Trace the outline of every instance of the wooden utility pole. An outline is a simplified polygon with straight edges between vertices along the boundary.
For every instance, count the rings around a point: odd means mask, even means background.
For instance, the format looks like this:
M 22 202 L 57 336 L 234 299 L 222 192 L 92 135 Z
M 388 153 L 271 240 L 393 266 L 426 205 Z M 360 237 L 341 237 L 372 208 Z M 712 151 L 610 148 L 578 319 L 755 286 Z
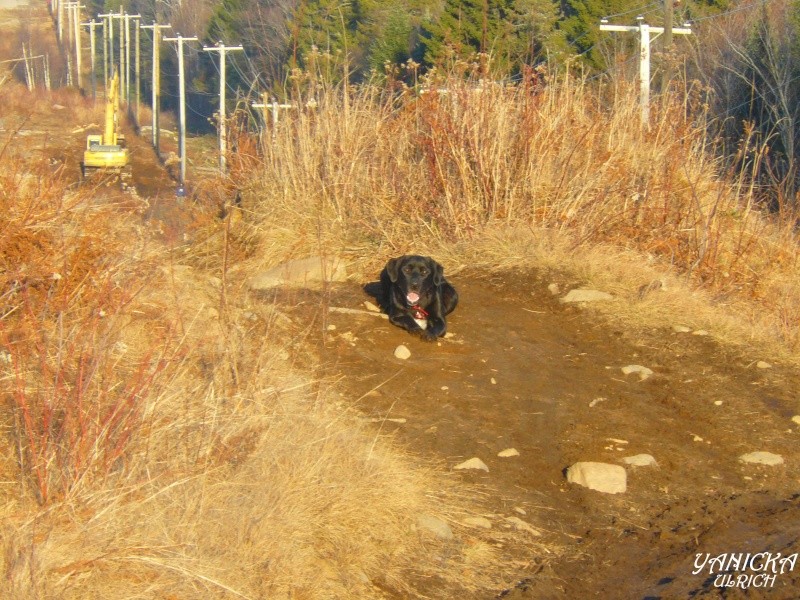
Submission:
M 274 140 L 279 119 L 280 111 L 294 108 L 293 104 L 279 104 L 276 99 L 273 98 L 271 102 L 267 102 L 267 97 L 266 93 L 262 93 L 262 103 L 253 103 L 250 105 L 254 108 L 259 108 L 263 109 L 263 118 L 265 125 L 268 121 L 267 115 L 269 110 L 271 114 L 272 128 L 272 135 Z
M 639 71 L 641 120 L 643 125 L 647 128 L 649 120 L 650 74 L 650 50 L 651 34 L 660 34 L 664 32 L 664 27 L 652 27 L 645 23 L 642 17 L 636 17 L 640 24 L 633 26 L 609 25 L 605 20 L 601 20 L 600 31 L 627 32 L 638 32 L 640 40 L 640 67 Z M 693 33 L 689 27 L 677 28 L 672 27 L 671 32 L 675 34 L 688 35 Z
M 129 113 L 130 113 L 131 96 L 130 81 L 131 76 L 130 72 L 131 66 L 131 59 L 130 55 L 131 51 L 131 42 L 130 19 L 141 19 L 141 14 L 131 15 L 126 13 L 124 16 L 125 30 L 124 34 L 125 38 L 125 70 L 126 70 L 123 89 L 124 91 Z
M 226 165 L 227 143 L 226 110 L 226 52 L 231 51 L 242 51 L 245 49 L 241 46 L 225 46 L 222 41 L 219 41 L 215 47 L 203 47 L 206 52 L 220 52 L 220 97 L 219 120 L 219 164 L 220 170 L 223 175 L 227 172 Z
M 113 19 L 116 15 L 114 13 L 98 14 L 99 17 L 104 19 L 104 27 L 103 31 L 104 39 L 104 89 L 108 89 L 109 73 L 114 71 L 114 36 Z
M 186 166 L 186 146 L 185 142 L 186 136 L 185 130 L 186 126 L 185 78 L 184 71 L 184 54 L 183 47 L 185 42 L 194 41 L 199 39 L 195 37 L 183 37 L 178 33 L 176 38 L 164 38 L 164 41 L 175 42 L 177 43 L 179 73 L 179 112 L 180 116 L 179 139 L 180 140 L 179 147 L 181 165 L 180 172 L 180 185 L 185 184 Z
M 60 44 L 63 39 L 63 1 L 58 0 L 57 12 L 58 38 Z
M 135 117 L 137 126 L 139 126 L 139 122 L 141 98 L 140 66 L 140 52 L 141 34 L 140 30 L 141 26 L 141 19 L 136 19 L 136 26 L 135 30 L 136 34 L 135 53 L 135 71 L 134 69 L 135 79 L 136 105 Z
M 160 25 L 154 20 L 152 25 L 143 25 L 142 28 L 153 30 L 152 75 L 152 98 L 151 102 L 152 114 L 152 142 L 157 156 L 160 156 L 159 143 L 160 134 L 159 136 L 160 86 L 160 57 L 161 29 L 171 28 L 170 24 Z
M 77 86 L 80 91 L 82 88 L 82 50 L 80 21 L 81 17 L 80 12 L 81 8 L 86 8 L 77 1 L 69 5 L 74 10 L 73 19 L 73 23 L 75 42 L 76 64 L 77 82 Z
M 665 9 L 664 18 L 664 34 L 662 52 L 663 63 L 662 68 L 662 77 L 661 90 L 663 94 L 668 91 L 671 78 L 670 51 L 672 46 L 673 36 L 673 32 L 674 0 L 663 0 Z
M 82 25 L 89 28 L 90 34 L 91 79 L 92 91 L 92 96 L 95 100 L 96 98 L 96 40 L 95 27 L 104 24 L 93 19 L 87 23 L 82 23 Z
M 124 94 L 126 70 L 124 61 L 125 57 L 124 46 L 125 42 L 124 27 L 124 22 L 125 16 L 122 7 L 120 7 L 119 13 L 112 16 L 113 19 L 119 19 L 119 63 L 118 70 L 120 77 L 119 96 L 123 98 Z

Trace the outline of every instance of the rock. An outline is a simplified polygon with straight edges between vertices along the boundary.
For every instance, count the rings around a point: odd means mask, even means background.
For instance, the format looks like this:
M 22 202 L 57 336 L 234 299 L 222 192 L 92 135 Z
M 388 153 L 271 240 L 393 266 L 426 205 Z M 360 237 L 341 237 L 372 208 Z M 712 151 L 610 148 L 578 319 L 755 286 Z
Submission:
M 497 383 L 496 379 L 493 376 L 490 380 L 490 381 L 492 385 L 496 385 Z
M 800 425 L 800 415 L 794 415 L 791 420 L 795 423 L 795 424 Z
M 454 537 L 452 530 L 446 522 L 436 517 L 428 515 L 420 515 L 417 519 L 417 527 L 432 534 L 441 539 L 448 540 L 452 540 Z
M 559 294 L 560 292 L 560 286 L 556 283 L 552 283 L 548 285 L 548 291 L 554 296 Z
M 289 261 L 251 278 L 248 283 L 249 287 L 254 290 L 265 290 L 280 286 L 309 287 L 315 287 L 326 281 L 345 281 L 347 274 L 344 262 L 338 258 L 315 256 L 307 258 Z
M 586 302 L 605 301 L 613 299 L 613 295 L 601 291 L 586 289 L 574 289 L 569 291 L 566 295 L 559 300 L 562 303 L 575 303 Z
M 488 467 L 483 461 L 476 457 L 474 457 L 457 465 L 453 468 L 456 470 L 464 470 L 469 469 L 489 471 Z
M 514 448 L 508 448 L 498 453 L 498 457 L 515 457 L 520 455 L 518 451 Z
M 644 381 L 653 375 L 653 371 L 646 367 L 639 365 L 629 365 L 621 368 L 623 374 L 628 375 L 632 373 L 638 373 L 640 381 Z
M 492 525 L 491 521 L 484 517 L 468 517 L 463 520 L 463 522 L 465 525 L 477 527 L 485 529 L 491 529 Z
M 782 456 L 773 453 L 762 451 L 757 451 L 742 455 L 738 458 L 740 462 L 773 466 L 783 464 L 784 460 Z
M 674 332 L 679 333 L 687 333 L 691 332 L 691 328 L 681 325 L 674 325 L 672 328 Z
M 575 483 L 593 490 L 611 494 L 624 493 L 626 489 L 626 471 L 622 466 L 596 462 L 578 462 L 567 468 L 567 480 L 571 483 Z
M 408 359 L 411 355 L 410 350 L 406 346 L 401 344 L 396 348 L 394 352 L 394 356 L 399 359 L 404 360 Z
M 625 457 L 621 460 L 625 463 L 629 465 L 638 467 L 649 466 L 658 466 L 656 460 L 652 455 L 646 454 L 639 454 L 633 456 Z
M 770 363 L 763 361 L 759 361 L 756 363 L 756 367 L 760 369 L 769 369 L 773 367 Z
M 541 536 L 540 532 L 521 519 L 515 516 L 511 516 L 504 519 L 511 524 L 516 530 L 521 531 L 525 531 L 537 537 Z

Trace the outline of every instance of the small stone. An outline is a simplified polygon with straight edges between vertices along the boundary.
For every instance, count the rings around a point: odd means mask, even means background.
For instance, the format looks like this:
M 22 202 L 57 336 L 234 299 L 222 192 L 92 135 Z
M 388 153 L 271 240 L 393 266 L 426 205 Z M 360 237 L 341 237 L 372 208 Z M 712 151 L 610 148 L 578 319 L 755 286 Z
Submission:
M 738 458 L 741 462 L 753 464 L 759 464 L 772 466 L 776 465 L 783 464 L 784 460 L 782 456 L 773 453 L 762 451 L 757 451 L 742 455 Z
M 791 418 L 792 422 L 798 425 L 800 425 L 800 415 L 796 415 Z
M 770 363 L 763 361 L 759 361 L 756 363 L 756 367 L 760 369 L 769 369 L 773 367 Z
M 691 328 L 681 325 L 675 325 L 671 328 L 677 333 L 687 333 L 691 332 Z
M 380 308 L 371 302 L 369 301 L 364 301 L 364 305 L 367 310 L 371 312 L 380 312 Z
M 634 373 L 638 373 L 640 381 L 644 381 L 653 375 L 653 371 L 646 367 L 639 365 L 629 365 L 621 368 L 623 374 L 628 375 Z
M 697 330 L 693 332 L 692 335 L 699 336 L 708 336 L 709 334 L 710 333 L 706 330 Z
M 469 469 L 478 470 L 482 470 L 488 472 L 489 470 L 488 466 L 484 462 L 478 458 L 474 457 L 457 465 L 453 468 L 456 470 L 465 470 Z
M 410 350 L 406 346 L 401 344 L 396 348 L 394 352 L 394 356 L 399 359 L 404 360 L 410 358 L 411 354 Z
M 585 302 L 606 301 L 614 299 L 612 295 L 601 291 L 586 289 L 573 289 L 560 299 L 560 303 L 578 303 Z
M 550 284 L 549 284 L 547 289 L 551 294 L 552 295 L 558 295 L 560 292 L 560 286 L 556 283 L 552 283 Z
M 714 405 L 718 406 L 722 406 L 723 405 L 723 401 L 721 400 L 716 400 L 715 402 L 714 400 Z
M 491 384 L 496 385 L 497 383 L 496 379 L 493 376 L 490 380 Z
M 520 455 L 518 451 L 514 448 L 508 448 L 498 453 L 498 457 L 515 457 Z
M 492 525 L 491 521 L 484 517 L 468 517 L 463 520 L 463 522 L 465 525 L 477 527 L 484 529 L 491 529 Z
M 611 494 L 625 493 L 627 476 L 625 470 L 622 466 L 596 462 L 578 462 L 567 468 L 567 480 L 571 483 L 575 483 L 593 490 Z
M 327 326 L 327 330 L 330 331 L 332 331 L 336 330 L 336 325 L 334 324 L 330 324 Z
M 452 530 L 446 522 L 439 518 L 428 515 L 420 515 L 417 519 L 417 527 L 430 533 L 441 539 L 448 540 L 452 540 L 454 537 Z
M 521 519 L 515 516 L 511 516 L 504 519 L 511 524 L 516 530 L 521 531 L 525 531 L 536 537 L 541 536 L 541 533 L 530 525 Z
M 648 454 L 639 454 L 637 455 L 631 456 L 623 458 L 623 462 L 629 465 L 638 467 L 649 466 L 657 466 L 657 463 L 654 457 Z
M 440 388 L 442 391 L 446 391 L 449 390 L 449 387 L 447 386 L 443 386 Z

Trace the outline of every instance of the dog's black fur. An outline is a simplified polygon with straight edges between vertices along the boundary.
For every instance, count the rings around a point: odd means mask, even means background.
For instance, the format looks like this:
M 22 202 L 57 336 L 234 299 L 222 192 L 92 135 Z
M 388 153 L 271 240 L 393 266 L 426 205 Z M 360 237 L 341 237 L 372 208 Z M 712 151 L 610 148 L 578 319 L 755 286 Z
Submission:
M 444 278 L 442 265 L 430 258 L 416 255 L 407 255 L 389 260 L 380 275 L 380 284 L 368 284 L 365 289 L 376 297 L 382 308 L 388 315 L 390 322 L 427 341 L 433 341 L 445 335 L 447 326 L 446 316 L 456 308 L 458 301 L 458 294 L 451 284 Z M 427 321 L 427 329 L 421 328 L 414 318 Z M 414 303 L 408 296 L 414 297 L 414 293 L 419 297 Z

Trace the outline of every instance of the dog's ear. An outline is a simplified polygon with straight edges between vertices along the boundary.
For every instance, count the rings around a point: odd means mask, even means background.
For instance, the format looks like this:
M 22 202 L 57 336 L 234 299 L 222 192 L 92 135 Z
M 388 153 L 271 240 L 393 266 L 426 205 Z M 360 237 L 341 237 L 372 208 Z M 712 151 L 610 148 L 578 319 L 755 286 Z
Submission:
M 441 285 L 444 281 L 443 269 L 442 265 L 432 259 L 429 259 L 431 264 L 433 276 L 433 283 L 437 286 Z
M 385 267 L 385 269 L 392 283 L 396 283 L 398 279 L 401 260 L 400 258 L 394 258 L 389 260 Z

